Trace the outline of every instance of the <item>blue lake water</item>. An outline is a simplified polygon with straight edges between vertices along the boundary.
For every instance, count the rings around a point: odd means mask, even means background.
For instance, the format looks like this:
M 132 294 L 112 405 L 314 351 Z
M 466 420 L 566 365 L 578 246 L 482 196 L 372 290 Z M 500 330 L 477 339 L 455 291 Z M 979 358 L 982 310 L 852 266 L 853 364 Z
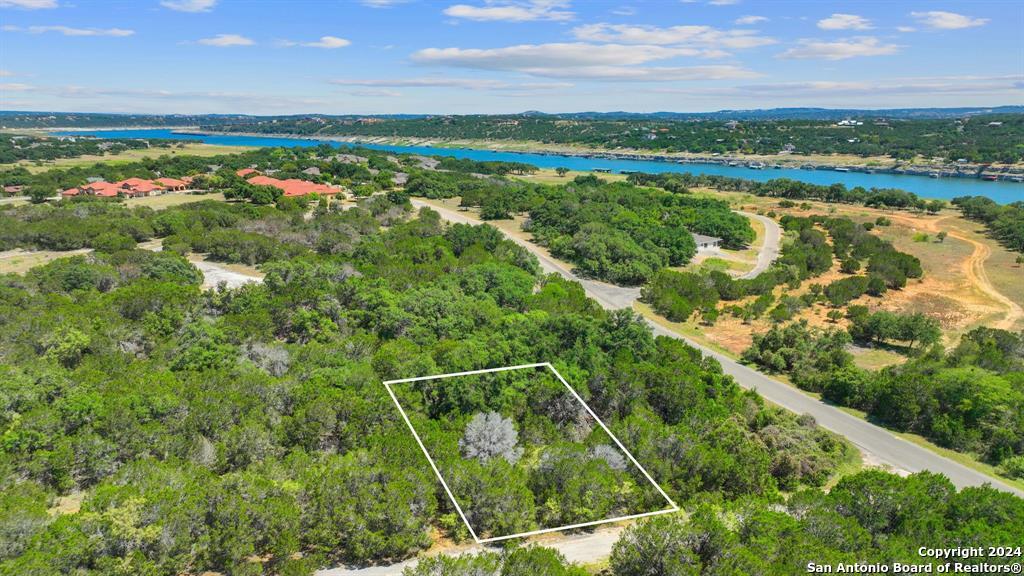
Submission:
M 1024 200 L 1024 184 L 1004 181 L 992 182 L 971 178 L 931 178 L 920 176 L 875 173 L 839 172 L 828 170 L 806 170 L 791 168 L 754 170 L 745 167 L 714 164 L 680 164 L 675 162 L 590 158 L 545 154 L 494 151 L 460 148 L 435 148 L 431 147 L 357 144 L 362 147 L 401 153 L 448 156 L 478 160 L 521 162 L 544 168 L 566 167 L 575 170 L 606 169 L 616 173 L 626 171 L 649 173 L 669 172 L 719 175 L 765 181 L 777 178 L 786 178 L 817 184 L 843 183 L 849 188 L 860 186 L 867 188 L 900 188 L 926 198 L 951 199 L 955 197 L 973 195 L 986 196 L 1002 204 Z M 131 130 L 110 130 L 59 132 L 60 135 L 87 135 L 110 138 L 161 138 L 199 141 L 211 144 L 242 146 L 273 147 L 316 146 L 324 143 L 336 147 L 354 146 L 347 143 L 324 140 L 233 135 L 205 135 L 176 133 L 169 129 L 135 129 Z

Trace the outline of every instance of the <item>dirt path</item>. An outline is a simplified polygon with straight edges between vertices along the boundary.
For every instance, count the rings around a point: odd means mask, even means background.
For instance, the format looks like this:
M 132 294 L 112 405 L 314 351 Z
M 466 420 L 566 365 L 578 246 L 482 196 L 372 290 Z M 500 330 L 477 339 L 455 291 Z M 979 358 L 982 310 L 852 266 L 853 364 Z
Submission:
M 581 563 L 588 563 L 607 558 L 624 530 L 624 526 L 614 526 L 589 533 L 570 535 L 559 535 L 554 537 L 531 540 L 531 543 L 556 550 L 570 562 Z M 317 571 L 314 576 L 399 576 L 405 568 L 413 567 L 418 563 L 420 558 L 414 558 L 400 563 L 386 566 L 354 567 L 341 566 Z M 477 545 L 457 547 L 439 552 L 440 555 L 453 556 L 464 554 L 477 554 L 485 550 L 492 551 L 500 551 L 500 547 L 489 547 Z
M 972 245 L 973 252 L 961 265 L 963 273 L 970 283 L 975 286 L 982 292 L 1007 310 L 1006 316 L 991 326 L 998 329 L 1011 330 L 1024 316 L 1024 309 L 1021 305 L 1007 297 L 992 284 L 987 274 L 985 264 L 992 253 L 991 247 L 956 230 L 946 230 L 948 236 Z M 938 233 L 940 229 L 940 223 L 950 217 L 944 216 L 933 219 L 923 219 L 895 214 L 895 218 L 930 233 Z
M 971 256 L 964 262 L 963 270 L 968 279 L 991 298 L 1007 308 L 1007 314 L 999 321 L 992 325 L 992 327 L 1006 330 L 1012 329 L 1024 316 L 1024 308 L 1001 293 L 989 280 L 984 264 L 991 254 L 991 248 L 984 243 L 969 238 L 955 232 L 949 232 L 950 236 L 969 243 L 974 248 Z

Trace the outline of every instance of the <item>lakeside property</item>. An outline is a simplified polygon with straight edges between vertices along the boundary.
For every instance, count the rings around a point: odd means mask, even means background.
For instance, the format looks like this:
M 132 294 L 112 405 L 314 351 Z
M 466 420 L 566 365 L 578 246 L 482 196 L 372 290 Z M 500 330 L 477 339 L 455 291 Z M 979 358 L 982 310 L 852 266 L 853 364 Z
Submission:
M 269 146 L 313 146 L 328 144 L 337 147 L 349 145 L 393 152 L 448 156 L 483 161 L 521 162 L 544 168 L 564 167 L 579 171 L 606 170 L 613 173 L 641 172 L 645 173 L 686 172 L 746 178 L 757 181 L 785 178 L 816 184 L 842 183 L 848 187 L 883 188 L 898 188 L 908 190 L 922 197 L 948 200 L 960 196 L 982 195 L 1004 204 L 1024 199 L 1024 183 L 1005 181 L 986 182 L 975 178 L 933 178 L 918 175 L 826 170 L 808 170 L 797 168 L 754 169 L 726 164 L 691 163 L 681 164 L 676 161 L 601 157 L 551 153 L 494 151 L 470 148 L 444 148 L 429 146 L 408 146 L 355 142 L 346 137 L 329 137 L 314 139 L 295 136 L 279 136 L 199 133 L 195 131 L 177 131 L 169 129 L 142 129 L 138 130 L 97 130 L 61 132 L 112 138 L 162 138 L 192 140 L 219 145 L 260 147 Z

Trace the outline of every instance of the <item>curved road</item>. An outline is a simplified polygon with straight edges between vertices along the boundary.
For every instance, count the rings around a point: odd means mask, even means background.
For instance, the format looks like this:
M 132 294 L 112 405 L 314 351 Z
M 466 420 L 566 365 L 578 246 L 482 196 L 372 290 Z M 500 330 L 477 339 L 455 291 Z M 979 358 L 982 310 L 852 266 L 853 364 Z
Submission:
M 756 390 L 769 401 L 799 414 L 811 414 L 821 426 L 843 436 L 881 462 L 912 472 L 927 470 L 944 473 L 958 487 L 992 484 L 996 488 L 1024 496 L 1020 491 L 902 439 L 881 428 L 850 415 L 811 397 L 792 387 L 758 372 L 647 319 L 655 334 L 681 339 L 719 362 L 725 372 L 731 375 L 744 387 Z M 537 257 L 544 272 L 559 274 L 582 285 L 589 296 L 608 309 L 630 308 L 639 295 L 640 290 L 577 277 L 563 264 L 548 256 L 534 244 L 507 234 L 509 239 L 524 247 Z M 623 527 L 613 527 L 588 534 L 555 537 L 537 544 L 556 549 L 572 562 L 585 563 L 607 558 Z M 414 566 L 419 560 L 414 558 L 391 566 L 339 567 L 318 571 L 315 576 L 381 576 L 400 575 L 404 568 Z M 416 208 L 428 207 L 438 212 L 448 222 L 477 225 L 483 222 L 464 213 L 418 199 L 410 199 Z M 781 233 L 776 225 L 774 243 L 771 234 L 772 226 L 766 224 L 766 249 L 773 245 L 776 255 Z M 482 546 L 465 546 L 446 550 L 442 554 L 455 555 L 481 552 Z M 774 259 L 775 254 L 765 256 L 761 254 L 756 269 L 765 269 Z M 751 214 L 746 215 L 759 219 L 764 218 Z
M 680 339 L 719 361 L 724 372 L 733 376 L 741 386 L 758 391 L 767 400 L 798 414 L 811 414 L 822 427 L 841 435 L 878 460 L 897 468 L 912 472 L 927 470 L 944 474 L 958 487 L 988 485 L 1024 497 L 1024 492 L 894 435 L 886 430 L 814 398 L 791 386 L 761 373 L 726 356 L 689 339 L 648 319 L 655 334 Z M 607 309 L 629 308 L 639 295 L 639 289 L 618 287 L 607 283 L 578 278 L 563 264 L 542 253 L 537 246 L 518 238 L 508 237 L 535 254 L 545 272 L 554 272 L 582 284 L 588 295 Z M 482 222 L 463 213 L 413 198 L 414 207 L 428 206 L 450 222 L 478 224 Z

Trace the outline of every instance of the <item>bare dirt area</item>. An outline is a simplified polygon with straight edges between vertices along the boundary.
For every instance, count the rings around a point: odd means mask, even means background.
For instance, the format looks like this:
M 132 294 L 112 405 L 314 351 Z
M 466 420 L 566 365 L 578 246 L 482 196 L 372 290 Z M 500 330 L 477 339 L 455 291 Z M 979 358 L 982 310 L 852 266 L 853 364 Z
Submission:
M 262 283 L 264 274 L 253 267 L 235 264 L 228 264 L 206 261 L 202 255 L 190 254 L 188 260 L 203 273 L 204 280 L 201 287 L 205 289 L 214 288 L 223 283 L 229 288 L 237 288 L 248 283 Z
M 933 271 L 938 276 L 945 274 L 962 276 L 965 280 L 952 288 L 961 295 L 966 288 L 970 295 L 956 299 L 958 303 L 980 316 L 986 325 L 996 328 L 1012 330 L 1024 321 L 1024 311 L 1019 300 L 1013 299 L 993 283 L 989 275 L 990 269 L 1006 267 L 1005 263 L 990 262 L 994 253 L 1007 251 L 991 240 L 979 233 L 976 225 L 948 213 L 932 218 L 927 218 L 901 214 L 893 216 L 894 222 L 904 222 L 911 227 L 933 235 L 945 231 L 948 235 L 945 243 L 951 238 L 970 246 L 970 253 L 955 263 L 958 269 L 947 268 Z M 1018 271 L 1018 281 L 1024 278 Z M 1000 276 L 1006 272 L 1001 270 Z
M 853 302 L 870 308 L 904 312 L 921 312 L 939 320 L 948 343 L 954 343 L 965 332 L 981 325 L 1014 330 L 1024 329 L 1024 268 L 1014 262 L 1016 256 L 985 235 L 982 227 L 961 217 L 958 211 L 947 209 L 935 215 L 876 209 L 859 206 L 807 202 L 809 209 L 781 208 L 777 199 L 761 198 L 746 194 L 701 190 L 707 194 L 727 199 L 735 206 L 763 214 L 774 212 L 776 217 L 788 214 L 796 216 L 823 215 L 848 217 L 857 222 L 874 222 L 880 217 L 889 218 L 892 226 L 875 226 L 874 233 L 893 243 L 896 248 L 920 258 L 924 272 L 924 278 L 910 281 L 904 289 L 891 291 L 882 298 L 863 297 Z M 806 283 L 801 290 L 811 283 L 825 284 L 843 275 L 831 272 Z M 806 311 L 797 317 L 824 322 L 824 307 L 814 307 L 822 313 L 808 316 Z M 941 242 L 937 236 L 941 231 L 948 235 Z

